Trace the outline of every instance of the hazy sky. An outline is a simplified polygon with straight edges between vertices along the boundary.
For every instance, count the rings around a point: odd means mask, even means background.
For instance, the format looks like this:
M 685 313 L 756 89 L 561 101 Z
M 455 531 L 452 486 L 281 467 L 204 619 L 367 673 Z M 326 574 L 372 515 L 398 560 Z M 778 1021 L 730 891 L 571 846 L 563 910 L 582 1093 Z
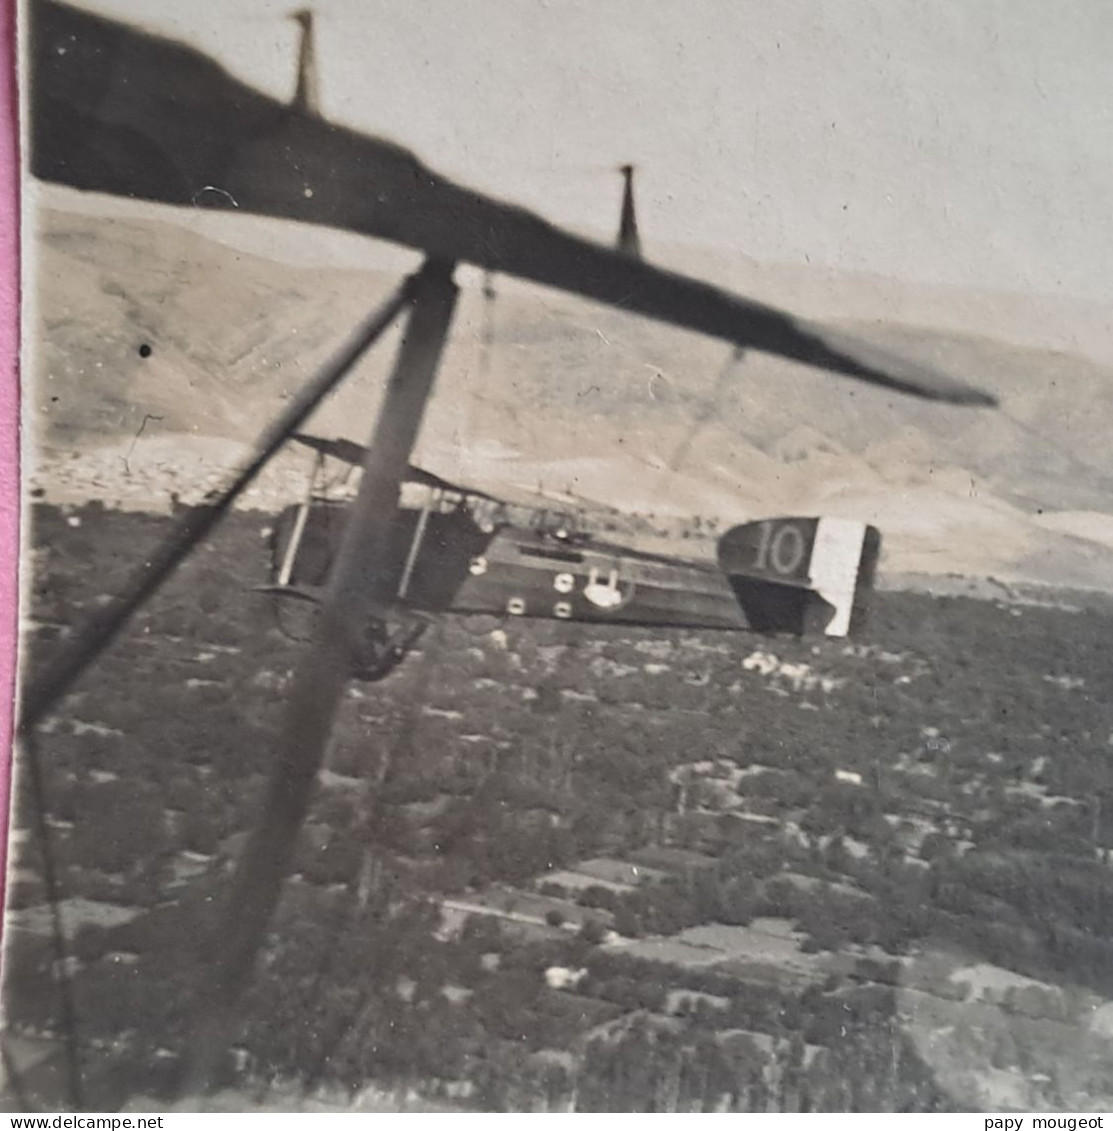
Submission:
M 947 4 L 897 0 L 316 0 L 324 113 L 412 147 L 433 168 L 583 230 L 616 223 L 621 161 L 639 164 L 639 210 L 644 240 L 742 250 L 762 260 L 833 265 L 914 280 L 1113 299 L 1113 8 L 1104 0 L 956 0 Z M 292 92 L 297 28 L 286 16 L 298 0 L 83 0 L 83 6 L 134 20 L 202 47 L 242 78 L 284 98 Z

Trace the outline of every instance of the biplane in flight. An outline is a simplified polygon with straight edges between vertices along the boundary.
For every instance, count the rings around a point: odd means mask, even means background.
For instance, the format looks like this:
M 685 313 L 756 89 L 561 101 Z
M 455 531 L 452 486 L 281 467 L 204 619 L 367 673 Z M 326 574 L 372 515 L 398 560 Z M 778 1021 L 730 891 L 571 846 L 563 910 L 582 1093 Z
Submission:
M 327 120 L 318 110 L 311 15 L 299 12 L 302 36 L 294 98 L 285 104 L 245 85 L 200 52 L 100 14 L 53 0 L 29 0 L 27 27 L 34 79 L 30 89 L 30 170 L 44 181 L 182 208 L 219 207 L 383 239 L 424 253 L 425 262 L 381 320 L 371 319 L 333 371 L 261 444 L 259 456 L 219 504 L 228 502 L 307 418 L 309 409 L 406 308 L 410 310 L 409 353 L 401 354 L 370 445 L 345 449 L 363 465 L 366 490 L 355 523 L 321 499 L 306 505 L 275 584 L 290 596 L 321 597 L 329 576 L 336 608 L 334 637 L 369 622 L 381 661 L 417 630 L 413 625 L 399 637 L 385 625 L 399 608 L 422 614 L 468 610 L 592 621 L 779 630 L 782 626 L 820 623 L 828 633 L 850 629 L 855 589 L 872 573 L 878 536 L 868 525 L 825 519 L 773 519 L 729 531 L 719 543 L 717 564 L 680 561 L 506 523 L 495 535 L 468 520 L 482 493 L 437 485 L 435 510 L 397 509 L 398 494 L 449 331 L 457 290 L 452 273 L 459 262 L 553 288 L 719 339 L 740 351 L 764 352 L 884 388 L 943 403 L 992 406 L 996 399 L 934 366 L 645 261 L 634 212 L 631 165 L 622 166 L 625 188 L 618 246 L 608 247 L 556 227 L 534 214 L 452 182 L 398 145 Z M 97 651 L 179 559 L 176 543 L 90 631 L 74 658 Z M 87 661 L 62 658 L 37 702 L 53 698 Z M 218 518 L 217 508 L 182 535 L 182 545 L 194 545 Z M 351 535 L 343 569 L 329 570 L 341 529 Z M 452 529 L 451 550 L 430 551 Z M 342 613 L 364 607 L 370 618 Z
M 847 635 L 859 625 L 880 550 L 880 532 L 863 522 L 838 518 L 780 517 L 736 525 L 719 537 L 715 561 L 644 551 L 599 536 L 582 510 L 550 506 L 533 497 L 521 502 L 456 484 L 411 465 L 406 475 L 402 500 L 390 532 L 387 569 L 393 602 L 367 621 L 352 673 L 359 678 L 375 681 L 391 672 L 436 616 L 450 614 L 525 617 L 645 627 L 747 630 L 763 633 Z M 293 438 L 317 452 L 305 499 L 281 513 L 272 536 L 274 582 L 260 589 L 282 602 L 321 604 L 343 537 L 350 503 L 321 487 L 325 461 L 330 459 L 361 468 L 367 451 L 355 442 L 297 434 Z

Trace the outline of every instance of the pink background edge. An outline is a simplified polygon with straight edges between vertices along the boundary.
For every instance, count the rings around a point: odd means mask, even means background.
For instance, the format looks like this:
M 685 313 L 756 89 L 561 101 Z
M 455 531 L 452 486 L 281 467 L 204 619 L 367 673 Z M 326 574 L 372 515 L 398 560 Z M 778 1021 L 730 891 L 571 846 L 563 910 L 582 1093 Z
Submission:
M 19 331 L 20 327 L 19 137 L 16 62 L 17 53 L 15 0 L 0 0 L 0 38 L 3 44 L 0 66 L 0 231 L 0 485 L 0 904 L 2 908 L 5 881 L 11 772 L 19 589 L 18 582 L 20 527 Z

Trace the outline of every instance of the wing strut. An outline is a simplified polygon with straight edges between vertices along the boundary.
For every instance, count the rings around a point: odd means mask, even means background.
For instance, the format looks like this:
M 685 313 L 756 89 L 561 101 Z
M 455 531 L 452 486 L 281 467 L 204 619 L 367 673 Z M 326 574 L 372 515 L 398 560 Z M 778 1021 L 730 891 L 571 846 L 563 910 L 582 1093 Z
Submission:
M 407 331 L 388 385 L 364 463 L 360 486 L 326 590 L 316 641 L 295 674 L 263 809 L 238 864 L 229 892 L 215 976 L 200 998 L 182 1089 L 188 1097 L 207 1093 L 235 1028 L 238 1006 L 251 977 L 267 929 L 275 909 L 324 758 L 334 717 L 358 652 L 360 630 L 370 616 L 389 607 L 393 598 L 388 562 L 389 532 L 397 514 L 400 492 L 452 318 L 458 291 L 452 279 L 453 262 L 428 258 L 417 277 Z
M 364 321 L 319 374 L 263 433 L 250 462 L 215 495 L 207 498 L 201 506 L 189 509 L 164 542 L 135 571 L 124 590 L 105 607 L 83 624 L 69 645 L 53 655 L 26 688 L 20 706 L 19 732 L 24 733 L 39 724 L 97 657 L 110 646 L 136 611 L 150 599 L 199 542 L 205 539 L 268 462 L 333 390 L 346 378 L 366 351 L 386 332 L 411 299 L 420 276 L 413 276 L 382 306 Z

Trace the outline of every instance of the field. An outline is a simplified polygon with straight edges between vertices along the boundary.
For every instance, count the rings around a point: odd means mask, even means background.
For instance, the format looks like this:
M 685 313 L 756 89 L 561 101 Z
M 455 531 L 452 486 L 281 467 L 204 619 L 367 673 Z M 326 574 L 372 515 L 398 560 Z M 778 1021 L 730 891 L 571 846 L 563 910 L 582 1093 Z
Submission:
M 480 636 L 448 620 L 382 685 L 352 685 L 227 1075 L 228 1086 L 260 1096 L 277 1083 L 309 1096 L 393 1094 L 484 1110 L 797 1110 L 1108 1109 L 1113 1068 L 1113 712 L 1108 655 L 1113 609 L 1086 595 L 1009 602 L 881 591 L 862 641 L 780 639 L 516 622 Z M 267 599 L 249 590 L 266 579 L 268 514 L 236 512 L 41 729 L 50 828 L 76 957 L 71 962 L 88 1087 L 107 1104 L 169 1089 L 185 1043 L 190 998 L 211 960 L 230 867 L 259 803 L 291 673 L 305 647 L 280 633 Z M 34 512 L 29 653 L 39 659 L 124 579 L 166 528 L 167 518 L 100 508 L 38 506 Z M 9 1032 L 27 1042 L 46 1041 L 60 1029 L 36 839 L 24 774 L 18 788 L 4 989 Z M 28 1073 L 28 1089 L 57 1087 L 57 1073 Z

